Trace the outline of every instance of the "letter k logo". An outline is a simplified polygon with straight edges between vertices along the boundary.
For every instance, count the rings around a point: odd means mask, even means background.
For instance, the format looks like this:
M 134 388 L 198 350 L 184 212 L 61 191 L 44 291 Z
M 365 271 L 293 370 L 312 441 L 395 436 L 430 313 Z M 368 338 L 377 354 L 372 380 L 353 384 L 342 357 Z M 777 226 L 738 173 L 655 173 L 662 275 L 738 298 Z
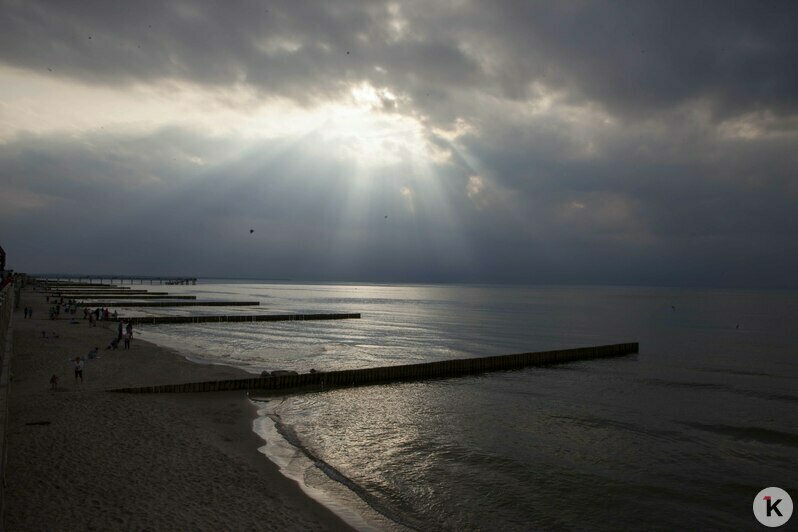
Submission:
M 760 491 L 753 500 L 753 512 L 756 520 L 764 526 L 772 528 L 781 526 L 791 519 L 793 511 L 793 501 L 789 494 L 784 490 L 777 487 L 771 486 Z
M 769 518 L 774 511 L 779 517 L 783 516 L 779 509 L 778 510 L 778 506 L 782 501 L 782 499 L 778 499 L 775 503 L 772 503 L 772 496 L 766 496 L 762 498 L 766 501 L 766 514 Z

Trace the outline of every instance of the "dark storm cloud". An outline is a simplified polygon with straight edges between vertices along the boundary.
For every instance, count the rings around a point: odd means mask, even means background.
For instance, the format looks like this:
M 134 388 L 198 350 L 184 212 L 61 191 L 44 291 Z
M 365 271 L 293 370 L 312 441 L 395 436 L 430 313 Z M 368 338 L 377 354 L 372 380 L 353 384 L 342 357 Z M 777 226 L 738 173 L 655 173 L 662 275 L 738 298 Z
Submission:
M 13 250 L 17 263 L 37 265 L 39 271 L 58 267 L 89 271 L 192 273 L 199 275 L 239 275 L 302 278 L 409 279 L 443 275 L 457 261 L 459 251 L 448 242 L 452 234 L 433 207 L 419 205 L 412 217 L 402 204 L 400 191 L 405 165 L 383 169 L 380 180 L 366 182 L 366 198 L 358 198 L 351 185 L 352 165 L 339 159 L 320 136 L 252 142 L 232 138 L 221 148 L 219 139 L 172 128 L 147 136 L 95 133 L 65 139 L 59 135 L 22 137 L 0 146 L 0 180 L 5 184 L 0 206 L 0 222 L 5 249 Z
M 529 80 L 540 79 L 554 87 L 570 88 L 574 95 L 603 103 L 615 112 L 655 113 L 698 98 L 708 99 L 723 113 L 737 113 L 744 109 L 771 108 L 795 112 L 798 75 L 794 62 L 798 46 L 794 23 L 798 10 L 794 3 L 720 2 L 516 2 L 497 6 L 487 18 L 488 22 L 475 22 L 471 27 L 476 33 L 485 28 L 484 38 L 502 51 L 507 86 L 520 93 Z
M 793 272 L 798 270 L 798 133 L 797 4 L 790 2 L 400 2 L 246 2 L 0 2 L 0 62 L 89 84 L 118 87 L 182 79 L 222 93 L 228 87 L 251 87 L 262 97 L 282 96 L 310 106 L 348 94 L 352 86 L 365 81 L 398 97 L 381 99 L 383 111 L 422 117 L 430 141 L 453 156 L 433 169 L 443 204 L 416 189 L 412 216 L 398 191 L 412 170 L 400 162 L 370 177 L 367 197 L 356 200 L 352 164 L 336 157 L 318 131 L 302 138 L 256 141 L 170 127 L 147 133 L 18 136 L 0 145 L 0 178 L 4 191 L 0 220 L 4 248 L 40 270 L 54 257 L 71 270 L 378 280 L 447 280 L 767 286 L 797 286 Z M 461 118 L 467 127 L 456 140 L 432 126 L 450 129 Z M 534 107 L 539 97 L 553 101 L 551 109 Z
M 281 95 L 301 102 L 335 97 L 338 91 L 348 91 L 349 85 L 367 79 L 391 81 L 391 71 L 413 72 L 413 78 L 445 83 L 466 81 L 475 77 L 476 66 L 457 49 L 457 43 L 432 36 L 390 44 L 386 41 L 390 17 L 385 3 L 309 2 L 241 3 L 234 6 L 223 2 L 149 2 L 122 4 L 99 2 L 5 2 L 0 34 L 0 58 L 8 64 L 74 78 L 84 82 L 114 85 L 165 79 L 180 79 L 216 87 L 239 83 L 254 87 L 263 95 Z
M 599 102 L 616 114 L 641 116 L 702 98 L 722 117 L 764 108 L 791 113 L 796 111 L 798 39 L 794 28 L 798 7 L 793 2 L 526 2 L 455 3 L 401 2 L 394 7 L 384 2 L 137 2 L 133 3 L 13 1 L 4 1 L 0 26 L 0 59 L 9 64 L 92 82 L 112 85 L 161 79 L 183 79 L 209 85 L 250 84 L 264 94 L 277 94 L 301 101 L 329 97 L 350 84 L 366 79 L 412 97 L 417 107 L 446 119 L 457 116 L 440 101 L 461 91 L 482 90 L 520 99 L 528 97 L 530 84 L 539 82 L 552 89 L 566 91 L 571 98 Z
M 694 155 L 670 167 L 644 156 L 628 157 L 622 166 L 611 161 L 628 147 L 625 138 L 608 141 L 609 151 L 591 164 L 561 157 L 570 150 L 531 153 L 535 163 L 525 167 L 518 154 L 523 146 L 535 145 L 519 134 L 507 151 L 494 153 L 476 143 L 469 148 L 501 179 L 485 176 L 486 185 L 475 198 L 467 194 L 471 170 L 459 162 L 442 163 L 435 169 L 440 178 L 442 203 L 418 190 L 414 212 L 409 212 L 399 193 L 408 170 L 401 162 L 366 180 L 362 197 L 352 185 L 352 164 L 334 156 L 319 135 L 264 141 L 223 140 L 169 127 L 150 136 L 93 134 L 65 139 L 59 136 L 23 137 L 0 147 L 0 173 L 7 202 L 0 211 L 0 227 L 17 229 L 4 232 L 4 246 L 25 263 L 87 271 L 182 273 L 306 279 L 443 280 L 769 286 L 794 286 L 791 272 L 798 266 L 798 249 L 794 237 L 798 223 L 795 207 L 798 191 L 788 177 L 798 169 L 788 141 L 762 147 L 730 141 L 711 155 L 726 161 L 718 165 Z M 14 197 L 33 198 L 38 201 L 14 202 Z M 708 165 L 716 172 L 711 179 L 705 177 Z M 513 180 L 533 168 L 536 174 Z

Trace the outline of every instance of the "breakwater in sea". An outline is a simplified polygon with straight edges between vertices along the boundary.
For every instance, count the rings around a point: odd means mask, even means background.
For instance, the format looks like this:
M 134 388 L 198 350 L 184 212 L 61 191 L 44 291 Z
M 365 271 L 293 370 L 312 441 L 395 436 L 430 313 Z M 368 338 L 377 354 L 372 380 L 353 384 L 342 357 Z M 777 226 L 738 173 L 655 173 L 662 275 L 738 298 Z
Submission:
M 119 389 L 109 391 L 132 393 L 175 393 L 243 390 L 278 391 L 301 388 L 335 387 L 374 384 L 398 381 L 456 377 L 494 371 L 519 369 L 530 366 L 557 364 L 581 360 L 621 356 L 639 352 L 638 342 L 580 348 L 463 359 L 458 359 L 425 363 L 347 370 L 298 374 L 281 374 L 255 378 L 175 384 Z
M 245 315 L 207 315 L 185 316 L 157 316 L 123 317 L 119 318 L 136 325 L 143 324 L 170 324 L 203 323 L 244 322 L 269 322 L 292 321 L 307 321 L 353 319 L 361 319 L 361 313 L 325 313 L 323 314 L 267 314 Z
M 122 307 L 126 308 L 141 307 L 198 307 L 213 306 L 217 307 L 222 306 L 260 306 L 260 301 L 220 301 L 215 300 L 211 301 L 93 301 L 85 303 L 77 303 L 77 306 L 94 307 Z
M 302 374 L 410 364 L 639 340 L 641 355 L 579 361 L 517 371 L 498 371 L 466 377 L 399 381 L 382 385 L 306 387 L 253 393 L 268 400 L 257 404 L 265 417 L 273 411 L 302 444 L 384 505 L 420 530 L 585 528 L 585 523 L 613 523 L 619 511 L 644 528 L 677 528 L 686 521 L 711 529 L 738 529 L 751 525 L 750 507 L 734 503 L 742 496 L 754 498 L 764 477 L 776 485 L 789 484 L 791 471 L 796 470 L 795 431 L 783 422 L 796 414 L 795 324 L 798 318 L 795 293 L 691 290 L 636 287 L 546 287 L 446 285 L 348 285 L 249 283 L 208 283 L 186 293 L 235 300 L 257 299 L 276 313 L 362 312 L 362 319 L 300 323 L 140 326 L 141 338 L 177 349 L 190 359 L 239 367 L 255 379 L 262 370 L 289 369 Z M 297 477 L 324 490 L 317 471 L 297 466 Z M 162 379 L 124 384 L 134 386 L 192 381 Z M 257 422 L 273 430 L 274 422 L 268 417 Z

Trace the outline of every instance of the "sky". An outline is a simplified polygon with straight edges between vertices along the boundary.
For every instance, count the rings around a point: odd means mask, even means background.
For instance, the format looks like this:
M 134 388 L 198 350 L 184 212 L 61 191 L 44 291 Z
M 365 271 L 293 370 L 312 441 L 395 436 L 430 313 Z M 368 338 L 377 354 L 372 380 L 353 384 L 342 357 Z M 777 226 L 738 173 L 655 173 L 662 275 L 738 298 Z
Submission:
M 10 268 L 27 272 L 100 273 L 336 281 L 650 285 L 798 289 L 798 3 L 785 1 L 544 1 L 216 1 L 0 0 L 0 240 Z

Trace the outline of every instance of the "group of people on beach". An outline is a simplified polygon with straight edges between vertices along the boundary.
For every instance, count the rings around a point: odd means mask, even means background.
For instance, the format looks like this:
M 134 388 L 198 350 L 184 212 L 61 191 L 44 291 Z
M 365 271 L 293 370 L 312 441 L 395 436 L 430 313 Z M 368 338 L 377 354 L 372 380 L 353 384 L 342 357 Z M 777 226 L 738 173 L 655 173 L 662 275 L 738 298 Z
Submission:
M 76 315 L 78 303 L 75 299 L 71 299 L 64 303 L 64 298 L 60 298 L 60 301 L 56 301 L 54 297 L 53 304 L 49 309 L 49 315 L 50 319 L 55 319 L 59 318 L 62 311 L 66 314 Z
M 107 348 L 108 349 L 117 349 L 120 341 L 124 341 L 124 349 L 129 349 L 131 340 L 133 335 L 133 327 L 132 322 L 128 322 L 126 326 L 124 326 L 122 320 L 118 321 L 117 337 L 112 340 Z
M 129 349 L 133 333 L 133 325 L 131 321 L 126 324 L 121 320 L 118 320 L 117 336 L 112 339 L 106 349 L 111 349 L 116 350 L 120 342 L 123 342 L 124 349 Z M 99 347 L 96 346 L 89 351 L 85 358 L 80 356 L 69 359 L 73 366 L 75 383 L 83 383 L 83 372 L 86 360 L 93 360 L 99 358 Z M 58 376 L 54 373 L 50 380 L 51 388 L 56 391 L 58 384 Z M 41 334 L 46 338 L 47 336 L 45 331 Z M 53 331 L 53 337 L 57 337 Z
M 24 318 L 27 319 L 32 319 L 32 315 L 33 309 L 32 307 L 25 306 L 27 307 L 24 307 Z
M 93 310 L 88 308 L 84 308 L 84 319 L 88 319 L 90 326 L 96 326 L 98 321 L 106 321 L 115 320 L 119 317 L 116 310 L 112 313 L 106 308 L 97 308 Z

